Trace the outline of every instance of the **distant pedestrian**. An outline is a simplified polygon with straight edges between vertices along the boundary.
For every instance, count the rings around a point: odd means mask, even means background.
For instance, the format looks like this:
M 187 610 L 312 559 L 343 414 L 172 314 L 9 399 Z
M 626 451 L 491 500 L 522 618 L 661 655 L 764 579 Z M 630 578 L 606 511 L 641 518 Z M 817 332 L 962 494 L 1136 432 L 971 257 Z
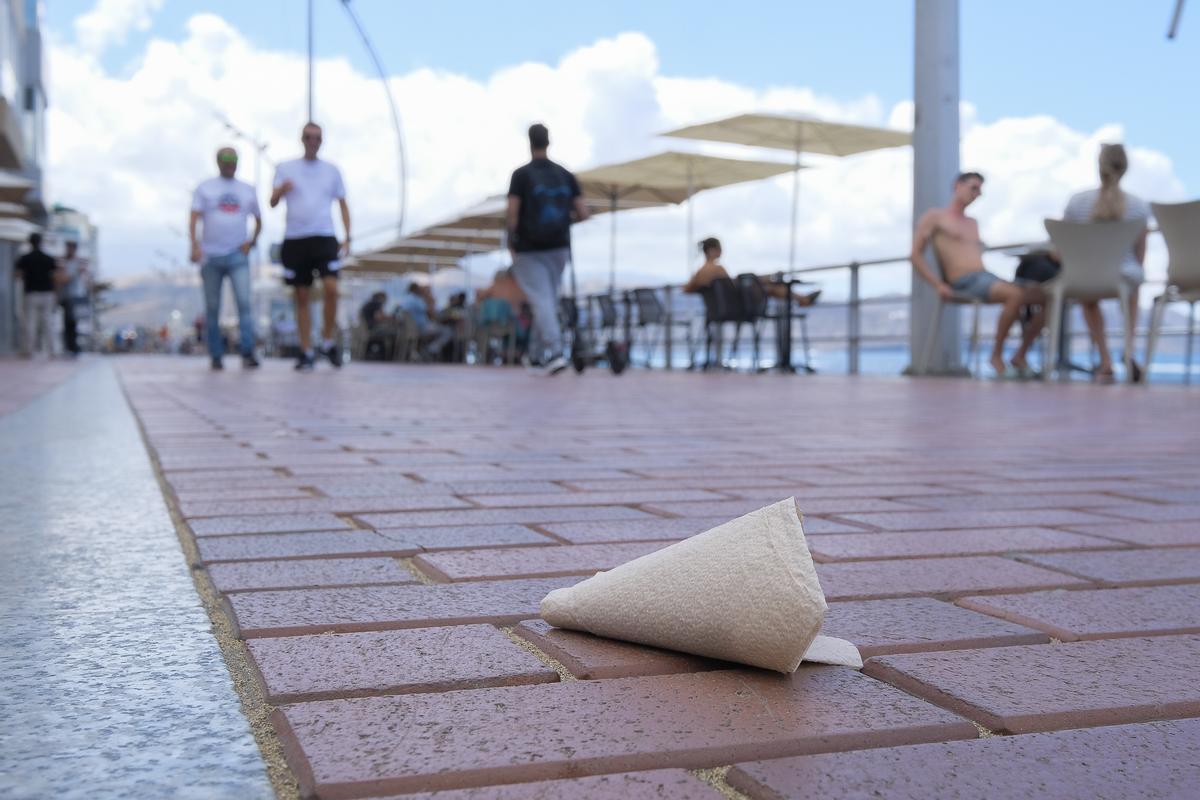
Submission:
M 508 195 L 507 218 L 508 242 L 513 261 L 512 274 L 531 305 L 533 313 L 533 337 L 529 352 L 532 365 L 544 367 L 546 374 L 556 374 L 569 366 L 564 354 L 563 336 L 558 317 L 558 296 L 562 275 L 570 256 L 570 224 L 588 219 L 589 213 L 574 174 L 548 159 L 549 134 L 545 125 L 533 124 L 528 131 L 532 160 L 512 173 Z
M 286 197 L 287 205 L 285 233 L 281 256 L 284 268 L 285 283 L 294 288 L 294 299 L 301 351 L 295 369 L 308 372 L 314 368 L 315 358 L 311 340 L 310 293 L 315 273 L 322 280 L 323 312 L 320 352 L 336 367 L 342 366 L 341 350 L 335 339 L 337 334 L 338 272 L 341 257 L 349 254 L 351 222 L 342 175 L 336 166 L 316 157 L 322 142 L 322 128 L 310 121 L 303 127 L 301 139 L 305 156 L 278 164 L 270 204 L 273 209 Z M 335 200 L 339 203 L 345 238 L 340 247 L 336 238 L 331 212 L 331 203 Z
M 30 252 L 23 255 L 16 261 L 14 277 L 20 277 L 23 283 L 23 313 L 24 333 L 21 351 L 25 357 L 30 358 L 41 346 L 48 357 L 54 357 L 54 348 L 52 328 L 56 301 L 56 285 L 57 265 L 54 259 L 41 249 L 42 237 L 36 232 L 29 235 Z
M 202 182 L 194 192 L 190 219 L 191 261 L 200 263 L 205 305 L 204 327 L 212 370 L 222 370 L 225 341 L 219 322 L 223 280 L 229 278 L 237 307 L 239 326 L 239 346 L 244 368 L 252 369 L 260 366 L 255 354 L 256 340 L 250 294 L 251 286 L 248 252 L 255 246 L 262 229 L 261 213 L 255 190 L 248 184 L 235 178 L 239 157 L 234 149 L 227 147 L 217 151 L 216 158 L 219 176 Z M 254 221 L 254 232 L 248 235 L 247 220 L 252 217 Z M 203 227 L 202 238 L 197 237 L 197 223 Z
M 74 357 L 79 355 L 81 349 L 78 343 L 77 329 L 78 309 L 87 302 L 90 278 L 87 261 L 78 256 L 78 244 L 74 241 L 66 241 L 65 253 L 59 264 L 61 283 L 59 291 L 59 304 L 63 312 L 63 343 L 65 352 Z

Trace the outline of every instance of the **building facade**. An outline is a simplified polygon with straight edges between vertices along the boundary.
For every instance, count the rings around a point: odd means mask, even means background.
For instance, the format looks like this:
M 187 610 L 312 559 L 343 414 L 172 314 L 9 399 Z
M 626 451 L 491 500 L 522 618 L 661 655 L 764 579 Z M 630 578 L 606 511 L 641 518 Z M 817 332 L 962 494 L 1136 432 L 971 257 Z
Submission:
M 17 345 L 18 288 L 13 281 L 13 264 L 25 248 L 29 234 L 45 226 L 48 216 L 43 170 L 45 155 L 45 117 L 47 97 L 44 79 L 43 45 L 41 30 L 41 4 L 39 0 L 0 0 L 0 355 L 12 354 Z

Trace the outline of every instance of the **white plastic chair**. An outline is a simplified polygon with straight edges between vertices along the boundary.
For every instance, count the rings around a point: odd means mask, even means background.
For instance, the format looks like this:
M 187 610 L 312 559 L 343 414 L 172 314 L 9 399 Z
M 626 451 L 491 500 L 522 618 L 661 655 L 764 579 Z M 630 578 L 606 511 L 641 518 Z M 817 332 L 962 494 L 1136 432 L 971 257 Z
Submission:
M 1167 247 L 1169 260 L 1165 290 L 1154 300 L 1146 355 L 1146 374 L 1148 378 L 1153 360 L 1153 355 L 1166 307 L 1170 302 L 1188 302 L 1189 308 L 1185 363 L 1185 382 L 1190 384 L 1195 303 L 1200 300 L 1200 200 L 1181 204 L 1150 204 Z
M 1122 261 L 1144 229 L 1146 224 L 1140 220 L 1080 223 L 1046 219 L 1044 224 L 1061 259 L 1062 267 L 1059 277 L 1042 285 L 1049 304 L 1050 354 L 1058 354 L 1067 300 L 1085 301 L 1116 298 L 1120 301 L 1124 338 L 1124 363 L 1127 380 L 1132 380 L 1132 352 L 1134 320 L 1129 319 L 1129 287 L 1120 274 Z
M 977 378 L 981 373 L 980 361 L 982 352 L 979 346 L 979 335 L 981 311 L 984 302 L 976 298 L 955 293 L 948 299 L 943 299 L 940 294 L 936 295 L 933 323 L 929 328 L 915 374 L 926 374 L 931 361 L 942 319 L 945 304 L 970 305 L 973 310 L 973 316 L 968 356 L 968 363 L 975 363 L 974 373 Z

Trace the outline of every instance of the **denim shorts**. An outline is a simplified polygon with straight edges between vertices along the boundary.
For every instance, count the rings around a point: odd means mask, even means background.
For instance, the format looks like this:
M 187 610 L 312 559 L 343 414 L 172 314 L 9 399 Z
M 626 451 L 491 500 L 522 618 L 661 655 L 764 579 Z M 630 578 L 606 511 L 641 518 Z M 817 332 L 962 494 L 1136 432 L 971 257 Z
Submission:
M 995 284 L 1002 280 L 986 270 L 979 270 L 963 276 L 950 285 L 955 293 L 984 302 L 988 302 L 990 289 Z

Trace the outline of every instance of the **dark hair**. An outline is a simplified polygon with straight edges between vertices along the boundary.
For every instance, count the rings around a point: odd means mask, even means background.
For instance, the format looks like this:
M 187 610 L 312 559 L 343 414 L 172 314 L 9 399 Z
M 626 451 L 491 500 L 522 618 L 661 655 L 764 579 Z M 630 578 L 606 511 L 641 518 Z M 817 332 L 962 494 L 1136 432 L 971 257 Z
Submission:
M 407 289 L 408 292 L 414 294 L 420 294 L 422 287 L 415 281 L 411 281 L 408 286 Z
M 35 248 L 39 247 L 42 242 L 42 236 L 39 232 L 34 232 L 30 234 L 28 241 L 30 245 Z
M 535 123 L 528 128 L 528 135 L 531 149 L 538 150 L 543 150 L 547 148 L 549 144 L 549 135 L 547 127 L 540 123 Z
M 973 178 L 978 179 L 981 184 L 985 181 L 984 175 L 976 171 L 967 171 L 959 174 L 956 178 L 955 183 L 961 183 Z
M 386 292 L 381 291 L 377 291 L 371 295 L 371 299 L 381 302 L 385 302 L 387 298 Z
M 707 256 L 710 250 L 721 248 L 721 243 L 716 237 L 708 237 L 699 242 L 699 250 Z

